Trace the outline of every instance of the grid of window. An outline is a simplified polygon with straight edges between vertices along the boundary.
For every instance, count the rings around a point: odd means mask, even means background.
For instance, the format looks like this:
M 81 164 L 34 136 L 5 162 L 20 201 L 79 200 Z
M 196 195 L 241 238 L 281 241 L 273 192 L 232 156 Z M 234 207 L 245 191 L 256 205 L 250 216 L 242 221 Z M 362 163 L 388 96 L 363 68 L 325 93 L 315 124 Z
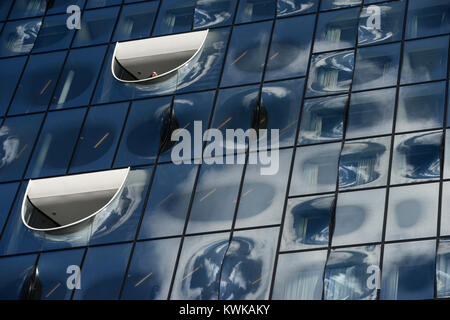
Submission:
M 0 2 L 0 197 L 0 299 L 30 298 L 27 288 L 39 272 L 38 298 L 45 299 L 406 299 L 442 298 L 450 296 L 450 138 L 448 134 L 450 3 L 446 0 L 320 0 L 166 0 L 146 1 L 124 0 L 8 0 Z M 21 204 L 29 179 L 129 167 L 133 174 L 107 220 L 97 216 L 90 226 L 67 235 L 32 231 L 23 225 L 20 214 Z M 259 167 L 248 163 L 232 165 L 175 165 L 169 160 L 173 145 L 162 139 L 176 126 L 194 133 L 193 121 L 202 121 L 204 128 L 250 129 L 255 107 L 264 108 L 266 127 L 280 129 L 280 169 L 275 176 L 260 176 Z M 115 80 L 111 73 L 111 60 L 115 42 L 206 29 L 211 29 L 198 61 L 169 81 L 154 85 L 125 84 Z M 73 3 L 82 8 L 81 30 L 68 30 L 66 8 Z M 66 285 L 68 265 L 81 266 L 81 290 L 70 290 Z M 367 286 L 368 276 L 380 272 L 380 286 Z M 380 16 L 381 28 L 374 27 L 373 14 Z M 217 157 L 237 157 L 227 151 Z M 248 158 L 247 145 L 240 150 Z

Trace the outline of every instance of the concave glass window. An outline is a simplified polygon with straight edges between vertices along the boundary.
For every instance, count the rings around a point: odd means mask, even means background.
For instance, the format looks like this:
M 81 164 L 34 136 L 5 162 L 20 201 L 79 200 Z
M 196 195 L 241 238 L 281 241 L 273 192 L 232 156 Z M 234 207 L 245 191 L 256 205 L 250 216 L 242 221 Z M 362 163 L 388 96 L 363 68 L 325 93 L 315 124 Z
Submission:
M 194 19 L 194 13 L 196 2 L 195 0 L 188 0 L 184 1 L 174 0 L 163 0 L 160 8 L 154 32 L 154 35 L 160 35 L 183 32 L 191 30 Z
M 274 17 L 276 6 L 276 1 L 270 0 L 241 0 L 239 3 L 239 9 L 238 9 L 236 22 L 239 23 L 252 22 L 266 19 L 270 19 Z
M 313 12 L 317 10 L 317 1 L 311 0 L 277 0 L 277 16 L 279 17 L 297 14 Z
M 28 20 L 22 20 L 10 22 L 6 23 L 0 37 L 0 57 L 4 57 L 25 54 L 29 53 L 33 47 L 35 41 L 39 32 L 41 25 L 41 19 L 32 19 Z
M 48 0 L 16 0 L 12 11 L 8 19 L 14 19 L 30 17 L 36 16 L 43 15 L 46 9 L 47 4 Z
M 148 2 L 132 4 L 123 6 L 121 14 L 115 31 L 113 41 L 119 41 L 149 37 L 158 6 L 158 1 L 151 1 Z
M 446 33 L 450 32 L 450 3 L 446 0 L 431 0 L 427 1 L 417 0 L 410 0 L 408 6 L 408 16 L 406 30 L 406 38 L 415 38 Z
M 237 2 L 237 0 L 197 0 L 195 9 L 194 18 L 194 29 L 214 27 L 232 24 L 232 22 Z
M 47 16 L 42 24 L 41 29 L 33 47 L 33 52 L 38 52 L 61 49 L 65 49 L 69 47 L 73 37 L 75 33 L 75 29 L 68 29 L 66 23 L 67 15 L 57 15 L 53 16 Z

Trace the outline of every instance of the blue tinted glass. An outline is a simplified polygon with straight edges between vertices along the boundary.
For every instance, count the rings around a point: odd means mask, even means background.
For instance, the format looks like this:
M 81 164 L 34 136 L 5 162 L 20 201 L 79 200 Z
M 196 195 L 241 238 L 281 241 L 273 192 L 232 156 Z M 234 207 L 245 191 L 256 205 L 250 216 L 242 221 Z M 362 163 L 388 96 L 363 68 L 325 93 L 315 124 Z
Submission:
M 382 138 L 373 138 L 371 139 L 346 142 L 340 156 L 339 169 L 339 188 L 344 189 L 358 187 L 380 186 L 386 184 L 388 169 L 390 145 L 391 137 L 384 137 Z
M 41 24 L 41 19 L 33 19 L 29 20 L 23 20 L 11 22 L 6 23 L 2 32 L 0 36 L 0 57 L 11 56 L 29 53 L 33 47 L 35 41 L 37 37 Z
M 270 36 L 271 22 L 264 22 L 260 23 L 239 26 L 235 27 L 233 31 L 222 79 L 221 85 L 225 86 L 257 82 L 261 80 L 263 70 Z M 249 41 L 241 41 L 246 38 Z
M 54 16 L 47 16 L 44 20 L 33 48 L 33 52 L 38 52 L 54 50 L 61 49 L 65 49 L 69 47 L 75 32 L 75 28 L 71 30 L 67 28 L 66 22 L 68 15 L 56 15 Z
M 326 10 L 331 9 L 345 7 L 349 6 L 353 6 L 361 4 L 362 1 L 360 0 L 322 0 L 320 9 L 322 10 Z
M 393 300 L 432 299 L 434 294 L 435 256 L 436 245 L 435 240 L 429 240 L 427 241 L 387 244 L 384 251 L 382 279 L 380 299 L 387 300 Z
M 13 257 L 6 257 L 0 258 L 0 299 L 5 300 L 12 300 L 25 299 L 27 296 L 27 289 L 31 286 L 30 277 L 33 271 L 37 255 L 33 254 L 34 255 L 29 255 Z
M 57 109 L 62 108 L 87 105 L 90 100 L 98 74 L 100 67 L 99 61 L 102 61 L 105 54 L 106 47 L 101 46 L 90 48 L 71 50 L 66 62 L 52 101 L 52 107 Z
M 180 0 L 163 0 L 159 10 L 156 26 L 154 31 L 154 35 L 159 35 L 191 31 L 194 19 L 195 0 L 178 1 Z
M 107 6 L 121 4 L 122 1 L 120 0 L 88 0 L 88 2 L 86 8 L 94 8 Z
M 305 100 L 303 107 L 298 143 L 305 144 L 342 139 L 344 114 L 348 101 L 348 96 L 345 95 L 331 97 Z
M 328 246 L 329 230 L 330 217 L 332 213 L 334 200 L 334 196 L 317 196 L 303 198 L 289 199 L 287 206 L 281 245 L 281 250 L 285 251 Z
M 343 10 L 321 13 L 318 21 L 315 41 L 314 46 L 314 52 L 328 51 L 346 48 L 350 48 L 355 46 L 357 31 L 357 24 L 359 12 L 359 8 L 352 8 L 354 9 Z
M 209 164 L 201 166 L 190 215 L 187 231 L 189 233 L 195 233 L 209 231 L 230 229 L 232 222 L 238 195 L 239 187 L 242 176 L 243 165 L 238 164 L 234 165 L 214 164 Z M 226 160 L 220 158 L 220 161 L 226 162 Z
M 145 197 L 152 170 L 152 166 L 147 168 L 135 169 L 130 170 L 124 185 L 124 187 L 120 194 L 116 196 L 113 203 L 100 214 L 96 215 L 92 223 L 92 234 L 90 240 L 90 244 L 99 244 L 133 240 L 135 237 L 139 221 L 142 214 Z
M 141 226 L 139 237 L 140 239 L 167 236 L 178 235 L 182 234 L 188 209 L 193 187 L 198 167 L 194 165 L 181 164 L 183 165 L 166 164 L 162 165 L 157 165 L 156 172 L 152 185 L 143 220 Z
M 118 142 L 129 103 L 118 104 L 94 107 L 90 108 L 78 142 L 78 146 L 71 164 L 70 173 L 87 171 L 103 170 L 111 167 L 113 158 Z
M 0 20 L 5 20 L 7 17 L 10 9 L 13 2 L 13 0 L 3 0 L 0 4 Z
M 317 10 L 317 1 L 311 0 L 277 0 L 277 15 L 278 17 L 291 15 L 303 13 L 308 13 L 313 12 Z
M 67 280 L 73 273 L 66 271 L 71 270 L 68 266 L 80 266 L 84 252 L 84 249 L 78 249 L 74 250 L 70 250 L 42 253 L 39 259 L 38 266 L 39 278 L 42 284 L 42 293 L 41 300 L 68 300 L 71 298 L 72 290 L 68 289 L 67 284 Z
M 341 145 L 340 143 L 332 143 L 328 144 L 302 147 L 297 148 L 291 182 L 290 195 L 299 195 L 323 192 L 335 191 L 338 169 L 338 162 Z
M 70 5 L 76 5 L 80 7 L 81 10 L 83 8 L 86 1 L 87 0 L 53 0 L 51 4 L 51 2 L 49 2 L 47 14 L 62 13 L 66 13 L 67 9 Z M 67 15 L 66 18 L 68 17 Z
M 133 253 L 133 257 L 131 263 L 123 293 L 122 299 L 140 299 L 163 300 L 167 298 L 178 251 L 179 243 L 179 239 L 168 239 L 166 240 L 161 240 L 141 242 L 137 243 Z
M 301 105 L 301 101 L 304 85 L 304 79 L 297 79 L 295 80 L 289 80 L 264 84 L 262 91 L 262 96 L 263 116 L 260 121 L 264 119 L 265 123 L 259 128 L 266 128 L 269 136 L 271 129 L 279 129 L 279 147 L 292 146 L 294 143 L 298 120 Z
M 231 242 L 224 258 L 221 272 L 220 291 L 219 300 L 259 300 L 268 299 L 276 250 L 279 228 L 260 229 L 234 232 Z
M 21 179 L 32 150 L 35 141 L 43 118 L 43 113 L 30 116 L 7 118 L 0 129 L 0 140 L 1 146 L 0 155 L 1 159 L 0 164 L 0 181 L 6 181 L 10 180 Z
M 32 55 L 26 67 L 11 107 L 9 114 L 17 114 L 41 111 L 45 111 L 48 107 L 62 67 L 67 52 L 55 52 L 53 53 Z
M 351 97 L 350 107 L 348 115 L 348 119 L 346 131 L 346 138 L 353 138 L 391 133 L 394 111 L 396 90 L 395 89 L 388 89 L 365 92 L 357 93 L 353 93 Z
M 81 18 L 81 25 L 75 37 L 73 44 L 74 47 L 79 46 L 98 44 L 102 43 L 106 43 L 110 40 L 113 30 L 118 12 L 119 12 L 119 7 L 111 7 L 102 9 L 85 11 Z
M 89 248 L 81 270 L 81 288 L 75 291 L 74 299 L 101 299 L 103 300 L 118 299 L 120 290 L 126 269 L 130 254 L 131 244 L 118 244 L 120 245 L 105 246 Z
M 182 143 L 186 143 L 185 138 L 188 139 L 189 143 L 194 147 L 198 133 L 195 133 L 195 126 L 200 127 L 200 136 L 208 128 L 214 97 L 214 91 L 210 91 L 191 94 L 179 95 L 174 99 L 173 110 L 173 129 L 184 129 L 190 132 L 191 137 L 186 137 L 181 134 L 174 137 L 180 142 L 175 142 L 175 140 L 162 149 L 158 162 L 164 162 L 173 160 L 172 153 L 178 144 Z M 181 159 L 201 158 L 200 150 L 196 150 L 192 153 L 191 147 L 187 150 L 183 148 L 183 152 L 177 153 Z M 187 154 L 181 154 L 185 152 Z
M 431 0 L 427 1 L 415 0 L 410 0 L 408 6 L 408 14 L 406 30 L 406 38 L 426 37 L 425 36 L 441 34 L 450 32 L 450 3 L 446 0 Z
M 427 181 L 433 179 L 438 179 L 440 175 L 440 159 L 442 139 L 442 131 L 432 131 L 434 132 L 417 133 L 411 134 L 397 135 L 395 138 L 393 161 L 391 175 L 391 183 L 405 183 L 423 181 Z
M 228 25 L 232 23 L 236 5 L 237 0 L 199 0 L 196 4 L 194 16 L 194 28 L 206 28 L 219 26 Z
M 252 22 L 266 19 L 270 19 L 274 17 L 276 8 L 276 0 L 241 0 L 239 3 L 239 10 L 238 8 L 236 23 Z
M 85 114 L 85 109 L 75 109 L 66 111 L 54 112 L 50 112 L 45 122 L 27 172 L 27 177 L 32 178 L 45 176 L 65 174 L 71 158 L 76 141 L 80 131 L 82 121 Z
M 18 58 L 6 59 L 0 60 L 0 70 L 2 70 L 0 77 L 0 81 L 2 84 L 0 88 L 0 115 L 4 115 L 8 107 L 11 100 L 26 60 L 26 57 L 16 57 Z
M 215 233 L 215 234 L 187 237 L 184 240 L 181 254 L 179 260 L 177 271 L 170 299 L 177 300 L 181 299 L 190 300 L 218 300 L 219 284 L 221 277 L 221 271 L 224 257 L 229 245 L 230 233 Z
M 438 249 L 437 255 L 436 272 L 437 296 L 439 298 L 450 297 L 450 241 L 449 237 L 444 239 L 440 239 Z
M 327 255 L 327 250 L 321 250 L 319 251 L 314 251 L 279 255 L 276 275 L 272 298 L 275 300 L 321 300 L 323 288 L 323 276 Z
M 389 42 L 401 40 L 402 36 L 404 10 L 406 1 L 395 1 L 386 3 L 376 6 L 368 6 L 364 7 L 361 13 L 359 25 L 358 40 L 358 45 L 363 45 L 377 43 Z
M 308 62 L 308 57 L 310 50 L 311 41 L 314 23 L 314 15 L 303 16 L 277 20 L 273 34 L 265 76 L 265 80 L 271 80 L 305 75 Z M 303 30 L 299 33 L 297 30 Z
M 152 1 L 150 2 L 140 3 L 127 5 L 123 7 L 115 32 L 113 40 L 118 41 L 141 38 L 145 38 L 150 36 L 151 30 L 158 6 L 159 1 Z
M 14 19 L 30 17 L 36 16 L 43 15 L 46 9 L 47 0 L 15 0 L 15 4 L 9 17 L 9 19 Z
M 0 193 L 1 197 L 0 206 L 0 230 L 2 230 L 7 218 L 8 218 L 9 212 L 12 206 L 14 198 L 16 194 L 18 187 L 18 183 L 12 183 L 10 184 L 0 184 Z
M 280 224 L 284 204 L 285 200 L 287 183 L 292 155 L 292 149 L 284 149 L 279 151 L 279 158 L 276 172 L 271 175 L 261 175 L 261 164 L 248 163 L 246 169 L 245 176 L 239 202 L 236 223 L 236 228 L 252 227 L 256 226 Z
M 400 43 L 392 44 L 358 49 L 356 57 L 356 62 L 353 90 L 361 90 L 395 85 L 397 82 L 400 48 Z
M 352 79 L 353 68 L 354 64 L 354 51 L 345 51 L 343 52 L 328 53 L 315 55 L 312 57 L 310 74 L 308 80 L 308 87 L 307 96 L 316 96 L 334 93 L 345 92 L 349 90 Z
M 447 35 L 446 37 L 442 37 L 419 40 L 405 42 L 402 68 L 401 79 L 401 83 L 409 83 L 434 80 L 445 78 L 447 73 L 448 45 L 449 40 Z
M 367 281 L 371 268 L 378 268 L 380 253 L 380 246 L 366 246 L 364 247 L 359 247 L 340 249 L 335 249 L 331 251 L 326 265 L 324 282 L 325 286 L 324 291 L 324 300 L 377 300 L 377 290 L 376 286 L 368 287 Z
M 164 147 L 165 137 L 171 135 L 171 98 L 166 97 L 133 102 L 127 121 L 115 162 L 115 167 L 143 164 L 154 162 L 159 151 L 160 147 Z
M 443 126 L 443 120 L 445 101 L 445 96 L 446 86 L 445 82 L 438 82 L 436 83 L 432 83 L 412 86 L 402 87 L 400 88 L 399 99 L 396 122 L 396 132 L 438 128 Z

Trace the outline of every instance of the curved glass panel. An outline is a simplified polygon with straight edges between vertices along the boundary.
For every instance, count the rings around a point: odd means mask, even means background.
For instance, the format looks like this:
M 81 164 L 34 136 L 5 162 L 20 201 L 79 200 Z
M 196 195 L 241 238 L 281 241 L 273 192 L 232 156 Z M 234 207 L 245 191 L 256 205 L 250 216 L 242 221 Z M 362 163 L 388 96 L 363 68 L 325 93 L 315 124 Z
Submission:
M 359 5 L 361 2 L 361 0 L 322 0 L 320 9 L 323 10 L 333 9 L 338 8 L 344 7 L 351 6 Z
M 376 189 L 363 191 L 339 193 L 336 208 L 335 219 L 335 223 L 332 240 L 332 246 L 357 244 L 361 243 L 380 242 L 382 235 L 384 211 L 384 206 L 382 205 L 385 201 L 385 189 Z
M 442 193 L 441 215 L 440 230 L 440 235 L 450 235 L 450 182 L 443 182 Z
M 9 19 L 14 19 L 30 17 L 36 16 L 43 15 L 46 9 L 47 1 L 45 0 L 15 0 L 15 4 L 9 17 Z
M 277 16 L 280 17 L 297 14 L 315 12 L 317 9 L 317 2 L 313 0 L 277 0 Z
M 440 239 L 437 254 L 436 272 L 436 276 L 437 298 L 446 298 L 450 296 L 450 241 L 449 237 L 444 239 Z
M 156 12 L 158 7 L 159 1 L 151 1 L 149 2 L 139 3 L 127 5 L 124 5 L 114 33 L 113 41 L 119 41 L 142 38 L 148 37 L 151 32 L 151 28 L 156 15 Z
M 18 183 L 11 183 L 7 184 L 0 184 L 0 192 L 2 201 L 0 203 L 0 230 L 2 230 L 6 221 L 8 217 L 9 212 L 13 204 L 14 198 L 18 190 Z
M 3 116 L 6 112 L 8 108 L 16 88 L 16 86 L 20 78 L 21 73 L 26 61 L 26 57 L 16 57 L 18 58 L 4 59 L 0 60 L 0 70 L 2 70 L 0 77 L 0 82 L 2 85 L 0 92 L 0 115 Z
M 63 49 L 67 49 L 70 45 L 72 40 L 75 33 L 75 29 L 68 29 L 66 23 L 68 15 L 56 15 L 54 16 L 46 16 L 43 22 L 37 38 L 34 45 L 33 49 L 33 53 L 38 52 L 54 50 Z
M 411 186 L 391 188 L 389 198 L 388 213 L 386 231 L 386 240 L 399 240 L 411 238 L 433 237 L 436 236 L 437 224 L 438 205 L 439 183 L 426 184 Z M 420 197 L 416 196 L 420 194 Z
M 327 255 L 327 250 L 316 251 L 287 254 L 281 254 L 278 259 L 276 277 L 273 292 L 272 299 L 277 300 L 321 300 L 323 287 L 323 276 Z
M 370 268 L 378 268 L 380 253 L 380 246 L 369 246 L 340 249 L 335 249 L 330 252 L 325 271 L 324 286 L 324 300 L 375 300 L 377 297 L 377 287 L 369 288 L 367 285 L 370 274 Z
M 236 23 L 253 22 L 266 19 L 270 19 L 274 17 L 276 9 L 276 1 L 270 0 L 239 0 L 239 6 L 237 14 Z
M 408 15 L 406 29 L 406 38 L 415 38 L 446 33 L 450 32 L 450 3 L 445 0 L 432 0 L 428 1 L 414 0 L 410 0 L 408 6 Z
M 10 9 L 13 2 L 13 0 L 5 0 L 0 3 L 0 20 L 5 20 L 7 17 Z
M 29 255 L 10 257 L 4 257 L 0 258 L 0 299 L 5 300 L 10 300 L 27 299 L 27 280 L 31 272 L 33 271 L 37 255 L 33 254 Z
M 281 250 L 285 251 L 328 246 L 329 236 L 329 225 L 333 209 L 334 201 L 334 196 L 315 196 L 288 200 L 281 245 Z
M 39 32 L 41 25 L 41 19 L 32 19 L 28 20 L 22 20 L 10 22 L 6 23 L 0 36 L 0 57 L 4 57 L 24 54 L 28 54 L 33 47 L 35 41 Z
M 194 13 L 196 1 L 194 0 L 178 1 L 180 0 L 163 0 L 160 7 L 156 24 L 153 36 L 160 35 L 184 32 L 191 30 L 194 18 Z
M 440 174 L 440 164 L 441 146 L 443 138 L 441 130 L 432 132 L 408 134 L 402 135 L 395 136 L 394 150 L 391 177 L 391 184 L 408 183 L 413 182 L 426 181 L 439 178 Z
M 236 5 L 238 0 L 197 0 L 196 3 L 194 15 L 194 29 L 216 27 L 226 25 L 228 25 L 232 23 Z
M 85 3 L 88 0 L 53 0 L 53 3 L 48 2 L 47 7 L 48 7 L 47 14 L 64 13 L 66 13 L 67 7 L 71 5 L 77 5 L 81 8 L 83 8 Z

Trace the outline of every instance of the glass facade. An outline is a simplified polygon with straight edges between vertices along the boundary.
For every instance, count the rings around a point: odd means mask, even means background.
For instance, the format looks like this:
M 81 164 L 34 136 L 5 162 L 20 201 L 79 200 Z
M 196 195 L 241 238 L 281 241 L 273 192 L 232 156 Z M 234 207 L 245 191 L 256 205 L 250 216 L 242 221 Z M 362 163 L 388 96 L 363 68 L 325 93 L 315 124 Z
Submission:
M 450 298 L 450 190 L 449 83 L 450 0 L 147 0 L 1 0 L 0 11 L 0 299 L 325 299 L 427 299 Z M 67 233 L 43 232 L 26 227 L 21 218 L 22 203 L 30 180 L 129 167 L 131 171 L 120 196 L 101 214 L 80 229 Z M 116 42 L 204 30 L 210 30 L 198 58 L 180 68 L 176 76 L 158 83 L 123 83 L 112 77 L 111 66 Z M 225 146 L 224 153 L 211 155 L 223 164 L 196 163 L 195 154 L 185 155 L 191 164 L 174 164 L 170 158 L 175 145 L 168 137 L 176 128 L 183 128 L 195 135 L 194 121 L 201 121 L 204 130 L 214 127 L 224 133 L 229 129 L 279 129 L 279 158 L 279 169 L 275 175 L 260 175 L 260 166 L 250 163 L 252 152 L 247 144 L 239 145 L 236 153 Z M 80 29 L 69 29 L 66 23 L 68 5 L 79 5 L 81 17 Z M 80 288 L 69 286 L 68 276 L 79 267 Z M 229 159 L 244 153 L 244 163 L 227 164 Z

